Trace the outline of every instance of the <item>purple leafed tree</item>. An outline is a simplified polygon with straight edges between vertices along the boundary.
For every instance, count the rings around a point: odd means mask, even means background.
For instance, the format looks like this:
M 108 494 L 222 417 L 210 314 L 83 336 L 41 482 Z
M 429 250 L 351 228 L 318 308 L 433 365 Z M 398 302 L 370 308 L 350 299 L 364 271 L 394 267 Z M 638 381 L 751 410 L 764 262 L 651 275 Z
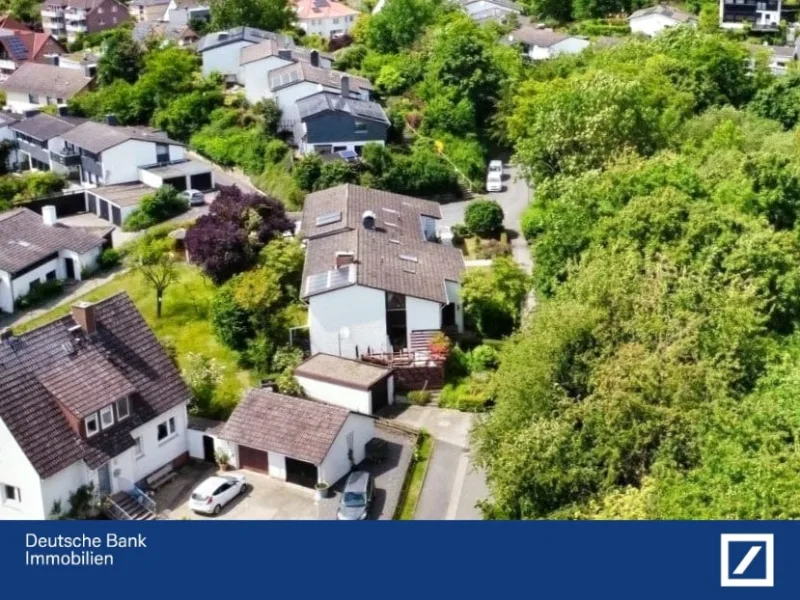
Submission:
M 283 205 L 275 199 L 251 193 L 244 193 L 236 186 L 220 187 L 220 193 L 210 208 L 209 214 L 201 217 L 187 232 L 185 244 L 193 262 L 200 265 L 213 281 L 218 284 L 247 269 L 253 265 L 261 248 L 274 237 L 292 229 L 294 224 L 286 215 Z

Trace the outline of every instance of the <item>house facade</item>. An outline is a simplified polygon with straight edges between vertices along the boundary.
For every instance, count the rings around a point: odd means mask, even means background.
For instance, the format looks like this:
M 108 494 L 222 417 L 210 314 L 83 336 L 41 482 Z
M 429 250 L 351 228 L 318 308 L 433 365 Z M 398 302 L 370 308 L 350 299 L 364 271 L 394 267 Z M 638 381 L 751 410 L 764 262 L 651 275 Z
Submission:
M 666 4 L 660 4 L 655 6 L 646 8 L 633 12 L 628 19 L 629 25 L 632 33 L 637 34 L 641 34 L 650 37 L 657 35 L 667 28 L 683 25 L 693 26 L 697 26 L 697 17 L 693 14 L 671 6 Z
M 275 40 L 281 48 L 294 48 L 294 43 L 291 37 L 280 34 L 249 27 L 238 27 L 229 30 L 213 32 L 200 39 L 197 49 L 202 59 L 202 72 L 204 77 L 216 72 L 226 76 L 238 77 L 240 69 L 240 55 L 243 48 L 269 40 Z
M 295 9 L 298 27 L 310 35 L 316 34 L 326 39 L 333 39 L 348 34 L 354 25 L 360 13 L 343 3 L 335 0 L 295 0 Z
M 747 27 L 756 32 L 774 32 L 779 30 L 783 11 L 783 0 L 720 0 L 719 6 L 720 16 L 720 27 L 726 29 L 742 29 Z
M 280 43 L 276 40 L 266 40 L 259 43 L 243 47 L 240 52 L 240 67 L 238 80 L 244 87 L 245 95 L 252 104 L 269 97 L 269 74 L 275 70 L 297 62 L 306 62 L 312 66 L 327 69 L 331 68 L 333 60 L 331 56 L 314 49 L 310 50 L 298 47 L 290 48 L 282 48 Z
M 347 184 L 310 194 L 306 199 L 301 229 L 307 248 L 301 295 L 308 306 L 308 320 L 311 354 L 323 353 L 347 358 L 411 351 L 434 332 L 447 328 L 463 331 L 463 312 L 460 281 L 464 266 L 463 256 L 458 249 L 438 242 L 436 238 L 437 222 L 442 217 L 438 203 Z
M 540 28 L 527 24 L 508 34 L 507 42 L 511 44 L 518 44 L 524 57 L 530 60 L 546 60 L 564 54 L 578 54 L 587 48 L 590 44 L 588 39 L 581 37 L 561 34 L 549 29 Z
M 42 27 L 46 33 L 57 39 L 65 39 L 72 44 L 80 34 L 94 33 L 119 26 L 129 18 L 129 10 L 125 5 L 116 0 L 46 0 L 41 8 Z
M 0 80 L 4 79 L 15 71 L 23 64 L 27 62 L 48 62 L 48 56 L 57 55 L 66 53 L 64 47 L 46 33 L 34 32 L 26 27 L 22 29 L 0 28 Z
M 73 155 L 67 150 L 62 136 L 84 122 L 84 119 L 39 113 L 27 118 L 18 120 L 10 125 L 10 129 L 13 133 L 18 155 L 19 167 L 24 170 L 52 171 L 74 179 L 79 179 L 80 158 Z
M 128 9 L 131 19 L 138 23 L 158 21 L 165 15 L 166 10 L 170 3 L 170 0 L 132 0 L 128 5 Z
M 0 519 L 21 519 L 38 520 L 70 511 L 70 496 L 82 487 L 91 485 L 100 498 L 130 492 L 154 473 L 183 464 L 188 458 L 186 405 L 190 395 L 177 370 L 128 296 L 122 293 L 95 304 L 79 303 L 73 306 L 71 314 L 17 337 L 7 330 L 0 336 L 0 440 L 4 452 L 0 458 Z
M 210 19 L 210 6 L 208 2 L 195 0 L 170 0 L 166 8 L 163 13 L 162 20 L 168 23 L 172 26 L 185 26 L 190 25 L 192 21 L 206 21 Z
M 103 238 L 83 230 L 64 227 L 58 224 L 55 207 L 46 205 L 41 216 L 26 208 L 19 208 L 0 214 L 0 247 L 4 248 L 0 256 L 0 311 L 10 313 L 14 312 L 16 300 L 30 292 L 34 287 L 51 280 L 81 280 L 83 272 L 94 270 L 105 242 Z
M 50 105 L 63 105 L 69 99 L 90 88 L 94 79 L 81 70 L 64 68 L 50 64 L 45 64 L 33 62 L 26 62 L 17 69 L 0 84 L 0 88 L 6 92 L 6 105 L 13 112 L 22 113 Z

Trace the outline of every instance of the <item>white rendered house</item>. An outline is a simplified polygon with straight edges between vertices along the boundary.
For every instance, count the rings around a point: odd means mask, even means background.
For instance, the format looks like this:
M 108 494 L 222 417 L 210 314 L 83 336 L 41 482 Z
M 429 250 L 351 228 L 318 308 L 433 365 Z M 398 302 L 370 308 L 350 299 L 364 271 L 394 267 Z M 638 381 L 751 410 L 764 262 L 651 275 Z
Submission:
M 334 0 L 294 0 L 298 26 L 308 34 L 316 34 L 328 40 L 348 34 L 354 25 L 360 13 L 342 2 Z
M 697 17 L 691 13 L 679 9 L 666 4 L 660 4 L 655 6 L 646 8 L 633 12 L 628 19 L 631 32 L 635 34 L 641 34 L 650 37 L 657 35 L 667 28 L 683 25 L 697 26 Z

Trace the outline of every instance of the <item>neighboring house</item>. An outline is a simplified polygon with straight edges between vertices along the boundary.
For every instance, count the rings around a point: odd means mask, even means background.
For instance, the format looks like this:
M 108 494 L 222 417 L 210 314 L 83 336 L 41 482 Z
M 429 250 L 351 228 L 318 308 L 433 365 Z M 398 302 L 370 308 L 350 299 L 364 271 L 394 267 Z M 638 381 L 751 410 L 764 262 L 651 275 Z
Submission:
M 326 39 L 332 39 L 349 33 L 360 13 L 356 10 L 341 2 L 333 0 L 294 0 L 298 27 L 310 35 L 316 34 Z
M 461 0 L 462 7 L 472 19 L 479 22 L 494 21 L 501 21 L 513 15 L 518 17 L 522 12 L 522 7 L 518 4 L 510 0 Z
M 202 76 L 207 76 L 214 72 L 229 76 L 238 76 L 240 69 L 240 55 L 243 48 L 269 40 L 275 40 L 283 48 L 294 48 L 295 44 L 291 37 L 281 34 L 248 27 L 238 27 L 230 30 L 211 33 L 200 39 L 197 49 L 202 58 Z
M 94 33 L 116 27 L 129 19 L 129 14 L 127 6 L 117 0 L 46 0 L 41 8 L 42 27 L 46 33 L 57 39 L 65 39 L 72 44 L 80 34 Z
M 187 428 L 187 402 L 191 396 L 176 367 L 129 297 L 124 292 L 94 304 L 80 303 L 73 306 L 71 314 L 16 337 L 5 331 L 0 342 L 0 457 L 0 520 L 24 519 L 45 520 L 57 509 L 64 513 L 70 510 L 70 496 L 88 484 L 102 497 L 135 492 L 135 484 L 183 465 L 188 459 Z
M 373 414 L 394 403 L 394 378 L 392 369 L 384 366 L 327 354 L 316 354 L 299 365 L 295 370 L 294 375 L 306 397 L 336 405 L 358 413 Z
M 189 25 L 193 21 L 207 21 L 211 18 L 210 11 L 210 3 L 203 0 L 171 0 L 164 11 L 161 20 L 167 22 L 173 27 Z
M 311 354 L 325 353 L 348 358 L 415 349 L 419 340 L 423 340 L 421 351 L 432 333 L 446 327 L 463 331 L 463 312 L 460 281 L 465 267 L 462 252 L 452 246 L 439 243 L 436 237 L 437 223 L 442 217 L 439 203 L 382 191 L 346 184 L 310 194 L 306 197 L 301 228 L 307 247 L 300 298 L 307 304 Z
M 25 295 L 33 288 L 48 280 L 81 280 L 83 270 L 92 271 L 97 265 L 97 260 L 105 242 L 103 238 L 82 230 L 65 227 L 57 223 L 55 206 L 45 206 L 42 216 L 26 208 L 19 208 L 0 214 L 0 311 L 11 313 L 18 298 Z M 0 374 L 4 370 L 0 358 Z M 1 391 L 4 385 L 0 383 Z M 1 399 L 4 391 L 0 392 Z
M 530 25 L 525 25 L 510 33 L 507 38 L 509 43 L 518 43 L 521 47 L 523 56 L 531 60 L 546 60 L 564 54 L 578 54 L 590 45 L 589 39 L 557 33 L 552 30 L 540 28 Z
M 131 0 L 128 4 L 129 13 L 131 18 L 138 23 L 161 20 L 164 15 L 171 0 Z
M 762 32 L 774 32 L 779 30 L 783 12 L 783 5 L 782 0 L 719 0 L 720 20 L 720 27 L 727 29 L 743 29 L 746 25 L 751 31 Z
M 301 154 L 312 152 L 325 155 L 347 150 L 354 151 L 360 155 L 364 145 L 368 143 L 385 144 L 390 122 L 382 107 L 376 102 L 350 98 L 347 84 L 348 78 L 344 77 L 340 93 L 320 92 L 296 101 L 299 118 L 294 135 L 294 141 Z
M 697 26 L 697 17 L 693 14 L 671 6 L 666 4 L 660 4 L 654 6 L 635 11 L 628 18 L 629 25 L 632 33 L 637 34 L 641 34 L 652 37 L 660 33 L 666 28 L 684 25 Z
M 790 65 L 798 60 L 800 53 L 797 47 L 792 46 L 748 45 L 754 64 L 760 54 L 766 55 L 767 63 L 770 70 L 774 75 L 784 75 L 788 72 Z
M 84 119 L 61 116 L 52 116 L 44 113 L 40 113 L 18 121 L 9 126 L 15 137 L 20 168 L 24 170 L 31 169 L 41 171 L 52 171 L 75 179 L 79 178 L 80 158 L 67 151 L 64 140 L 62 136 L 84 122 Z
M 5 167 L 7 171 L 13 171 L 19 168 L 20 157 L 15 133 L 12 127 L 20 121 L 20 116 L 9 112 L 0 111 L 0 143 L 8 145 L 8 153 Z
M 4 82 L 0 83 L 0 88 L 6 92 L 6 104 L 12 111 L 21 113 L 47 105 L 60 105 L 81 92 L 90 88 L 93 82 L 93 78 L 86 75 L 82 70 L 63 68 L 49 64 L 27 62 L 10 75 Z
M 190 26 L 186 25 L 173 26 L 168 23 L 155 21 L 139 22 L 133 27 L 132 36 L 134 40 L 143 45 L 148 43 L 153 40 L 161 40 L 173 42 L 182 47 L 186 47 L 197 43 L 199 37 Z
M 297 101 L 322 91 L 340 94 L 344 91 L 344 96 L 369 101 L 373 86 L 367 79 L 337 71 L 317 67 L 305 62 L 298 62 L 271 71 L 268 76 L 269 86 L 267 96 L 275 100 L 282 112 L 280 128 L 292 132 L 301 120 Z
M 89 77 L 96 77 L 100 56 L 92 51 L 86 50 L 68 54 L 48 56 L 49 63 L 62 68 L 79 70 Z
M 375 425 L 373 417 L 353 412 L 345 408 L 313 400 L 286 396 L 264 388 L 250 390 L 236 407 L 227 422 L 216 437 L 215 447 L 229 455 L 231 464 L 237 468 L 258 471 L 288 482 L 311 487 L 318 483 L 334 484 L 349 473 L 353 464 L 360 464 L 365 458 L 365 445 L 374 437 Z
M 46 33 L 33 32 L 28 29 L 16 30 L 5 28 L 0 28 L 0 80 L 4 79 L 19 68 L 23 64 L 27 62 L 48 62 L 48 55 L 56 55 L 66 53 L 64 47 Z
M 246 97 L 251 103 L 255 103 L 269 96 L 269 73 L 279 68 L 298 62 L 307 62 L 312 66 L 330 69 L 334 58 L 331 55 L 314 50 L 296 47 L 292 48 L 282 48 L 279 41 L 270 39 L 259 43 L 243 47 L 240 52 L 240 68 L 238 80 L 244 87 Z

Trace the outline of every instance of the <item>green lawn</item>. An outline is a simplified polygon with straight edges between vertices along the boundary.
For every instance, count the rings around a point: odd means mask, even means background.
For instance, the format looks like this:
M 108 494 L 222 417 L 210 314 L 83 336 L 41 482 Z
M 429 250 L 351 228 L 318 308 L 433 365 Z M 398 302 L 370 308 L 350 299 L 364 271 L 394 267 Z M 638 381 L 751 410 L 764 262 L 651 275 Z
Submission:
M 249 373 L 237 367 L 237 353 L 220 344 L 213 334 L 208 316 L 210 304 L 215 288 L 212 282 L 203 276 L 197 268 L 182 264 L 180 279 L 165 291 L 162 316 L 159 320 L 155 315 L 155 293 L 138 274 L 130 272 L 120 275 L 108 283 L 85 295 L 81 300 L 96 301 L 125 290 L 139 309 L 160 340 L 170 339 L 174 343 L 181 368 L 185 365 L 187 353 L 201 353 L 217 360 L 224 369 L 224 377 L 219 390 L 224 391 L 225 403 L 235 403 L 241 393 L 250 383 Z M 26 331 L 70 312 L 69 304 L 56 308 L 44 315 L 26 323 L 18 329 Z
M 411 464 L 409 472 L 406 478 L 395 515 L 395 519 L 402 520 L 413 520 L 423 485 L 433 447 L 433 437 L 423 430 L 420 435 L 415 452 L 415 457 Z

